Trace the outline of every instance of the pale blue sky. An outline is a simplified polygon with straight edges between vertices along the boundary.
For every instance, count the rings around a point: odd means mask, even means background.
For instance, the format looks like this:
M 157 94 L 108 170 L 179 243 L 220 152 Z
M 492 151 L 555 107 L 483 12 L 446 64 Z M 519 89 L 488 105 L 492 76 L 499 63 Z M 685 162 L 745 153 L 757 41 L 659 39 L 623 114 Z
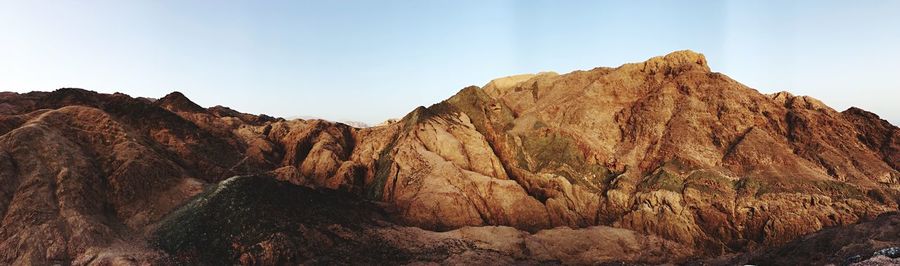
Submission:
M 443 100 L 467 85 L 482 85 L 494 77 L 545 71 L 566 72 L 638 61 L 684 48 L 704 53 L 712 68 L 765 93 L 785 90 L 818 98 L 840 111 L 854 105 L 877 113 L 897 125 L 900 118 L 900 1 L 696 1 L 684 3 L 680 1 L 565 2 L 559 1 L 100 1 L 0 1 L 0 91 L 52 90 L 61 87 L 78 87 L 104 92 L 122 92 L 135 96 L 159 97 L 178 89 L 203 106 L 224 105 L 246 112 L 286 116 L 309 116 L 376 123 Z

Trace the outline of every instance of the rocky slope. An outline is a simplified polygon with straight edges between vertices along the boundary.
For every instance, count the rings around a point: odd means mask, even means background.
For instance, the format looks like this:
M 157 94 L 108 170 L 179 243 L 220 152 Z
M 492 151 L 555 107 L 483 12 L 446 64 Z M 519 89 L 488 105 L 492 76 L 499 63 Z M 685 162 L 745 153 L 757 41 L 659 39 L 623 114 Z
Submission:
M 857 263 L 864 265 L 895 265 L 900 262 L 900 214 L 893 212 L 881 215 L 874 220 L 851 225 L 828 228 L 792 241 L 782 246 L 762 250 L 740 257 L 732 262 L 736 264 L 775 265 L 821 265 L 832 264 L 837 265 Z
M 528 230 L 560 226 L 610 225 L 656 235 L 693 246 L 708 254 L 749 250 L 761 246 L 776 245 L 828 226 L 847 224 L 897 208 L 900 130 L 870 113 L 855 108 L 839 113 L 810 97 L 780 93 L 765 96 L 719 73 L 711 72 L 703 55 L 682 51 L 638 63 L 559 75 L 551 73 L 515 76 L 493 81 L 483 88 L 469 87 L 442 103 L 415 110 L 397 124 L 370 130 L 368 134 L 391 135 L 384 140 L 364 137 L 358 147 L 386 144 L 375 162 L 353 159 L 368 166 L 365 182 L 368 197 L 394 204 L 405 223 L 440 230 L 475 225 L 508 225 Z
M 71 89 L 23 94 L 0 93 L 0 180 L 5 185 L 0 190 L 0 263 L 24 264 L 75 263 L 166 259 L 214 263 L 188 243 L 156 248 L 146 238 L 161 235 L 160 222 L 187 219 L 184 213 L 248 211 L 227 206 L 257 206 L 245 201 L 211 206 L 187 201 L 231 176 L 250 174 L 269 176 L 296 185 L 335 191 L 378 203 L 373 212 L 336 203 L 332 206 L 366 213 L 366 221 L 312 223 L 310 231 L 282 230 L 255 236 L 283 238 L 276 255 L 249 254 L 246 260 L 301 262 L 338 255 L 303 251 L 312 234 L 323 234 L 346 250 L 370 249 L 363 241 L 381 241 L 380 233 L 496 245 L 489 253 L 510 261 L 600 262 L 605 261 L 660 262 L 652 259 L 636 259 L 645 243 L 664 243 L 673 249 L 654 253 L 696 258 L 774 247 L 827 227 L 852 224 L 897 209 L 900 192 L 900 129 L 857 107 L 839 113 L 810 97 L 780 93 L 764 95 L 710 69 L 702 55 L 684 50 L 642 62 L 565 74 L 545 73 L 500 78 L 482 87 L 467 87 L 444 102 L 414 110 L 402 119 L 374 127 L 358 128 L 321 120 L 289 120 L 246 114 L 221 106 L 202 108 L 177 91 L 157 100 Z M 372 254 L 370 260 L 443 262 L 457 255 L 434 256 L 420 250 L 442 250 L 443 254 L 487 254 L 469 245 L 425 248 L 393 242 L 390 252 Z M 570 250 L 545 256 L 521 243 L 578 239 L 580 235 L 626 238 L 617 257 L 591 247 L 601 245 L 592 240 L 564 241 Z M 217 259 L 241 261 L 248 249 L 272 244 L 258 239 L 240 239 L 240 245 L 217 251 Z M 311 191 L 261 183 L 292 195 L 272 195 L 271 201 L 335 199 Z M 324 225 L 354 226 L 350 243 L 332 238 L 341 234 Z M 304 218 L 273 212 L 297 225 L 311 223 Z M 235 241 L 208 231 L 208 241 Z M 189 219 L 201 229 L 218 221 Z M 584 251 L 568 261 L 561 255 Z M 489 239 L 471 240 L 485 234 Z
M 468 227 L 441 233 L 396 225 L 388 221 L 386 215 L 378 211 L 379 207 L 360 201 L 356 195 L 331 191 L 318 191 L 275 180 L 269 177 L 242 176 L 229 179 L 211 188 L 164 220 L 151 238 L 151 243 L 172 256 L 152 262 L 161 263 L 219 265 L 237 262 L 247 265 L 333 264 L 406 264 L 410 263 L 481 264 L 503 263 L 508 264 L 582 264 L 606 260 L 633 263 L 657 263 L 686 259 L 690 249 L 658 237 L 641 235 L 632 231 L 607 227 L 594 227 L 582 229 L 550 229 L 531 234 L 508 227 Z

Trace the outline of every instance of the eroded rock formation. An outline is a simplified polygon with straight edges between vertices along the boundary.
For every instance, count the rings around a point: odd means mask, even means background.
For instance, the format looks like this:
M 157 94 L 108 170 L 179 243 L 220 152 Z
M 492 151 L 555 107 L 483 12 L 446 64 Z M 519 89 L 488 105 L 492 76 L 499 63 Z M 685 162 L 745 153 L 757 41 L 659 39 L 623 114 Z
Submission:
M 370 130 L 397 131 L 375 166 L 373 181 L 367 182 L 371 198 L 396 204 L 407 223 L 438 230 L 470 225 L 508 225 L 528 230 L 560 226 L 611 225 L 665 237 L 716 254 L 779 244 L 828 226 L 847 224 L 897 208 L 898 189 L 897 152 L 899 136 L 897 128 L 869 113 L 855 108 L 839 113 L 812 98 L 781 93 L 764 95 L 709 69 L 703 56 L 686 50 L 638 63 L 559 75 L 552 73 L 509 77 L 493 81 L 483 88 L 469 87 L 442 103 L 415 110 L 396 125 Z

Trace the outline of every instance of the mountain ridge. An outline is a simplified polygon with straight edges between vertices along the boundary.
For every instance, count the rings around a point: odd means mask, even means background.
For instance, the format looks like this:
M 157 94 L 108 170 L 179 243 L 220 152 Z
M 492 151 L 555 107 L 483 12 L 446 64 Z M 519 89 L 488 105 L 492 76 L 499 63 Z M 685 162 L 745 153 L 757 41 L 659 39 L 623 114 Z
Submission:
M 103 259 L 160 257 L 168 253 L 141 245 L 167 215 L 215 184 L 234 175 L 263 175 L 296 185 L 351 193 L 385 208 L 393 223 L 442 232 L 473 226 L 507 226 L 532 233 L 558 227 L 582 228 L 608 226 L 681 244 L 678 255 L 700 258 L 774 247 L 827 227 L 848 225 L 897 210 L 899 194 L 900 129 L 871 113 L 854 107 L 839 113 L 814 98 L 786 93 L 763 94 L 710 69 L 702 53 L 679 51 L 640 62 L 563 74 L 545 73 L 500 78 L 481 87 L 469 86 L 442 102 L 417 108 L 398 121 L 377 127 L 359 128 L 322 120 L 290 120 L 242 113 L 223 106 L 202 108 L 177 91 L 156 101 L 76 89 L 0 95 L 0 181 L 10 184 L 0 194 L 4 218 L 0 231 L 0 261 L 6 263 L 99 262 Z M 112 253 L 107 243 L 135 243 L 135 249 Z M 54 239 L 55 247 L 32 241 L 38 238 Z M 276 255 L 298 252 L 284 245 Z

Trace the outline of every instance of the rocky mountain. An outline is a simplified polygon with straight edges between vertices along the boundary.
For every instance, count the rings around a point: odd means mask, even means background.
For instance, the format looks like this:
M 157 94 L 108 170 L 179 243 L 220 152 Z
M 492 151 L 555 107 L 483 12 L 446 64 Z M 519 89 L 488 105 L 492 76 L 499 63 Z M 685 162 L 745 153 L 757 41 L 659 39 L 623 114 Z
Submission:
M 545 73 L 500 78 L 482 87 L 468 87 L 441 103 L 417 108 L 400 120 L 365 129 L 321 120 L 291 120 L 246 114 L 221 106 L 202 108 L 177 91 L 157 100 L 71 89 L 43 92 L 0 94 L 0 189 L 0 264 L 87 264 L 124 263 L 182 264 L 389 263 L 433 262 L 450 264 L 487 262 L 589 264 L 607 262 L 641 263 L 686 262 L 772 249 L 826 228 L 848 226 L 897 210 L 900 199 L 900 129 L 875 115 L 855 107 L 839 113 L 811 97 L 786 93 L 762 94 L 710 69 L 703 54 L 683 50 L 642 62 L 565 74 Z

